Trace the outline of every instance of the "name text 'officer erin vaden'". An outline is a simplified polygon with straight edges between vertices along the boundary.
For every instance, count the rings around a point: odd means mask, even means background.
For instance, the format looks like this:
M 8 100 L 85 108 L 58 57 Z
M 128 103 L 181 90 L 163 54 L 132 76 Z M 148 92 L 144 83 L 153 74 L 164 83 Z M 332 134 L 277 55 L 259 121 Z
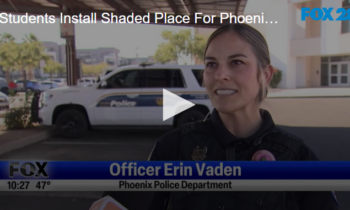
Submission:
M 270 63 L 269 50 L 265 39 L 258 31 L 246 24 L 232 24 L 222 26 L 213 33 L 209 38 L 205 52 L 205 68 L 203 74 L 203 82 L 214 108 L 210 118 L 203 121 L 185 125 L 164 135 L 156 144 L 150 156 L 150 161 L 220 161 L 225 160 L 254 161 L 258 160 L 273 161 L 317 161 L 318 159 L 312 150 L 305 145 L 302 140 L 276 127 L 269 111 L 260 109 L 260 104 L 267 94 L 267 86 L 273 77 L 274 69 Z M 155 192 L 153 199 L 148 209 L 153 210 L 212 210 L 216 209 L 235 210 L 334 210 L 338 209 L 335 195 L 331 192 L 229 192 Z

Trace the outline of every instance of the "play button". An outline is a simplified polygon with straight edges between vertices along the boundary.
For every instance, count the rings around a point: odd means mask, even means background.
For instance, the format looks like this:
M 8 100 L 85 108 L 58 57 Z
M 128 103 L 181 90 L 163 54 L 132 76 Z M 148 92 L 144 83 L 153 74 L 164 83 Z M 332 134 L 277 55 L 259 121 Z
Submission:
M 163 121 L 164 121 L 188 109 L 196 105 L 192 103 L 165 89 L 163 89 Z

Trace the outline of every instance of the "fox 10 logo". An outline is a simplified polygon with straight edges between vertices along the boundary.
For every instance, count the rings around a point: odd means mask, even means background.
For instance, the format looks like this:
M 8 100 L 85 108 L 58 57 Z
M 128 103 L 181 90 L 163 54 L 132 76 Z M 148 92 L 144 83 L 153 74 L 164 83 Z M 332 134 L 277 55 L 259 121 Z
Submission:
M 46 170 L 47 162 L 10 162 L 9 165 L 9 177 L 12 178 L 38 178 L 40 177 L 47 178 L 49 177 L 47 172 Z
M 328 21 L 326 20 L 333 21 L 343 21 L 350 20 L 350 7 L 349 9 L 341 8 L 336 9 L 336 14 L 338 14 L 336 17 L 331 15 L 334 10 L 334 8 L 324 8 L 326 7 L 320 8 L 316 8 L 304 7 L 302 8 L 301 9 L 301 20 L 304 21 L 305 21 L 306 17 L 310 17 L 312 20 L 319 21 Z

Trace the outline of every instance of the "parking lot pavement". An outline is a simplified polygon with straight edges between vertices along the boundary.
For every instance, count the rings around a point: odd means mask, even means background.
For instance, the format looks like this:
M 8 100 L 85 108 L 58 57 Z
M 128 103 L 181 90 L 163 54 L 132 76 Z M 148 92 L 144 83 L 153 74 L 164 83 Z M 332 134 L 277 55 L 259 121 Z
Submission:
M 115 129 L 113 130 L 95 130 L 88 133 L 84 138 L 76 139 L 52 138 L 46 141 L 23 148 L 0 156 L 0 160 L 32 160 L 36 159 L 45 160 L 71 160 L 112 161 L 125 160 L 138 161 L 147 160 L 149 154 L 152 149 L 154 144 L 167 130 L 131 130 Z
M 88 133 L 84 138 L 76 139 L 52 138 L 47 140 L 0 156 L 0 160 L 66 160 L 99 161 L 124 161 L 122 160 L 138 161 L 147 160 L 148 157 L 155 143 L 167 130 L 121 130 L 95 130 Z M 314 150 L 321 160 L 332 161 L 350 161 L 350 154 L 348 151 L 350 147 L 350 143 L 349 139 L 350 133 L 350 128 L 328 128 L 306 127 L 292 127 L 280 126 L 283 128 L 304 139 L 305 143 Z
M 63 210 L 61 209 L 68 210 L 88 210 L 92 204 L 96 200 L 92 199 L 75 198 L 59 197 L 49 197 L 27 196 L 0 196 L 0 209 L 5 210 Z

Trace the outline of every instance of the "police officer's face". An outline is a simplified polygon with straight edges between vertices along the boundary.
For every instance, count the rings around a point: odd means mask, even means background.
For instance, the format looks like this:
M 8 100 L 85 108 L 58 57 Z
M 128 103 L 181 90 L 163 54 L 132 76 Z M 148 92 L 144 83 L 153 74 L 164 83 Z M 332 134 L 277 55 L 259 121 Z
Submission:
M 205 60 L 204 83 L 214 107 L 221 113 L 231 113 L 240 109 L 257 105 L 255 101 L 259 91 L 259 83 L 257 78 L 258 72 L 258 67 L 257 59 L 252 50 L 250 44 L 243 40 L 235 33 L 231 32 L 227 32 L 216 37 L 209 45 L 205 56 Z

